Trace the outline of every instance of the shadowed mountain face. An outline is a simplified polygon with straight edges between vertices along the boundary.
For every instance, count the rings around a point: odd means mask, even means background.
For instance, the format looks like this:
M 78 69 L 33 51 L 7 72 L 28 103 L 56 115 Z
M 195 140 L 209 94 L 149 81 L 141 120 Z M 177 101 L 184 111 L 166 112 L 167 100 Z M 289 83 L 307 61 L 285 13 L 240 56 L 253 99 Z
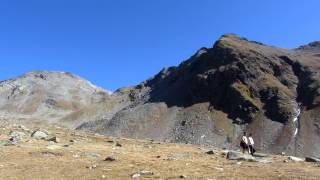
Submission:
M 273 153 L 284 152 L 296 155 L 318 155 L 320 151 L 320 118 L 318 114 L 320 110 L 320 43 L 316 42 L 291 50 L 272 47 L 230 34 L 222 36 L 211 48 L 201 48 L 191 57 L 176 67 L 165 68 L 160 73 L 136 86 L 119 89 L 110 95 L 105 91 L 92 85 L 86 81 L 72 75 L 64 73 L 31 73 L 17 79 L 1 82 L 0 86 L 1 98 L 0 112 L 4 114 L 29 116 L 64 124 L 80 129 L 84 129 L 108 135 L 135 138 L 150 138 L 172 142 L 206 144 L 230 148 L 237 148 L 241 134 L 245 131 L 253 133 L 257 149 Z M 8 87 L 8 83 L 15 86 Z
M 147 137 L 175 142 L 190 143 L 211 144 L 222 147 L 236 147 L 239 143 L 239 138 L 243 131 L 252 132 L 255 139 L 257 148 L 269 152 L 285 152 L 298 155 L 307 154 L 317 155 L 320 151 L 320 119 L 318 114 L 320 101 L 320 45 L 318 41 L 297 49 L 291 50 L 272 47 L 233 35 L 224 35 L 216 42 L 212 48 L 202 48 L 189 59 L 178 66 L 164 69 L 154 77 L 136 86 L 120 90 L 114 93 L 114 97 L 120 95 L 128 100 L 128 106 L 119 111 L 111 118 L 83 124 L 80 128 L 92 130 L 103 134 L 130 137 L 143 138 Z

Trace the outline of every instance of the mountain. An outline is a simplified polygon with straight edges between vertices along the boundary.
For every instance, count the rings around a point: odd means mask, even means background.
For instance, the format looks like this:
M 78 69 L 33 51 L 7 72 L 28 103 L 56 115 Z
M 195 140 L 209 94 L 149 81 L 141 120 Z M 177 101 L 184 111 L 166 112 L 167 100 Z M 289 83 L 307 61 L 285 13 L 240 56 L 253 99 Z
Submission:
M 184 143 L 211 144 L 219 147 L 236 148 L 243 131 L 252 132 L 258 149 L 268 152 L 277 153 L 284 152 L 297 155 L 318 155 L 320 151 L 320 119 L 318 114 L 320 105 L 320 42 L 314 42 L 296 49 L 285 49 L 268 46 L 258 42 L 248 40 L 233 34 L 228 34 L 221 37 L 212 48 L 202 48 L 187 60 L 176 67 L 166 68 L 152 78 L 143 82 L 136 86 L 121 89 L 113 93 L 113 97 L 119 97 L 126 105 L 111 117 L 85 123 L 78 127 L 78 129 L 86 129 L 106 135 L 140 138 L 151 138 L 159 140 Z
M 95 120 L 104 117 L 113 106 L 110 92 L 107 91 L 93 85 L 90 82 L 69 73 L 59 72 L 35 71 L 36 72 L 31 72 L 17 78 L 0 82 L 0 115 L 2 119 L 14 120 L 22 122 L 27 121 L 36 121 L 54 123 L 65 125 L 74 128 L 86 121 Z
M 165 68 L 153 77 L 135 86 L 122 88 L 112 93 L 97 87 L 77 76 L 63 72 L 51 72 L 41 71 L 28 73 L 18 78 L 0 82 L 0 119 L 13 120 L 23 122 L 34 121 L 52 123 L 112 136 L 136 138 L 150 138 L 161 141 L 198 144 L 206 144 L 224 148 L 238 148 L 240 138 L 243 132 L 253 133 L 257 149 L 263 151 L 271 153 L 279 153 L 284 152 L 298 156 L 317 156 L 320 152 L 320 76 L 320 42 L 313 42 L 295 49 L 286 49 L 270 46 L 231 34 L 222 36 L 211 48 L 201 48 L 191 57 L 176 67 Z

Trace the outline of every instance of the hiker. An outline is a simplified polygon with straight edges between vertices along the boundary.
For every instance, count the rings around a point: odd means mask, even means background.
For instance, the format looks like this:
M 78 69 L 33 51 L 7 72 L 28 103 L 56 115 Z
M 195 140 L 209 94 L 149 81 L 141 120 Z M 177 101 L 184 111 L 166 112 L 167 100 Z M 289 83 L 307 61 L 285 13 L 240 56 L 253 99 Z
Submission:
M 248 143 L 249 153 L 253 156 L 256 150 L 254 148 L 254 141 L 252 137 L 252 133 L 250 133 L 248 139 Z
M 246 132 L 244 132 L 244 133 L 241 140 L 240 145 L 241 149 L 242 147 L 242 152 L 244 153 L 246 152 L 244 151 L 248 149 L 248 140 L 246 136 Z

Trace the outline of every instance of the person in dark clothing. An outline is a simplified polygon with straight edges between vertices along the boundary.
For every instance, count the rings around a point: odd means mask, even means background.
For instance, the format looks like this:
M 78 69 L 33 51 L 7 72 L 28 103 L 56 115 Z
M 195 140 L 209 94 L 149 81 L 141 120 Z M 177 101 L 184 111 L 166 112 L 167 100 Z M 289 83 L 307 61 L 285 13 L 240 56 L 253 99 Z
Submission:
M 246 132 L 244 132 L 244 133 L 241 140 L 240 145 L 241 149 L 242 147 L 242 152 L 245 153 L 245 152 L 248 148 L 248 139 L 246 135 Z

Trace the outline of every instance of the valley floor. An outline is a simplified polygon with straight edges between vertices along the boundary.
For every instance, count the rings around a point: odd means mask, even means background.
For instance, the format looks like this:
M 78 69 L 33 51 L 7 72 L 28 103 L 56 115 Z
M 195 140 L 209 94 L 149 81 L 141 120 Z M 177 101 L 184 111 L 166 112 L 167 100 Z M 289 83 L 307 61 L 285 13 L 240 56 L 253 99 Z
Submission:
M 287 156 L 270 155 L 266 158 L 270 163 L 253 162 L 243 161 L 233 161 L 226 159 L 226 153 L 222 150 L 214 150 L 214 154 L 209 155 L 205 149 L 195 145 L 172 144 L 168 143 L 157 142 L 150 140 L 138 140 L 108 137 L 56 127 L 43 126 L 27 124 L 23 127 L 11 124 L 5 122 L 1 122 L 0 133 L 0 142 L 4 142 L 9 139 L 9 135 L 11 131 L 24 133 L 23 139 L 16 144 L 7 146 L 0 145 L 0 179 L 31 179 L 35 180 L 40 179 L 56 180 L 67 179 L 136 179 L 170 179 L 201 179 L 205 180 L 214 179 L 320 179 L 320 168 L 318 164 L 314 163 L 289 161 Z M 46 140 L 37 140 L 31 137 L 31 133 L 36 129 L 47 130 L 49 137 L 58 137 L 59 141 L 56 143 Z

